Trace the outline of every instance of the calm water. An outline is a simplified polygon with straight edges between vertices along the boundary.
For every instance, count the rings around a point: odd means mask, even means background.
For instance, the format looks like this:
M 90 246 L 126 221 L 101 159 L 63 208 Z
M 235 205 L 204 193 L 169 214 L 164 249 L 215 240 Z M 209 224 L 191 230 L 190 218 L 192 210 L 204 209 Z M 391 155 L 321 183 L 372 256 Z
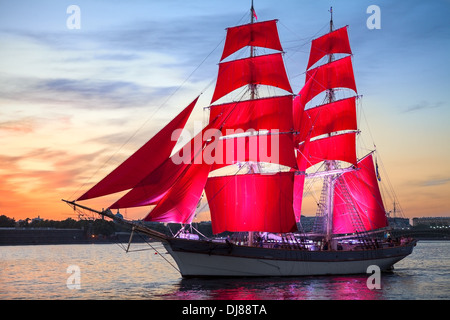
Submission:
M 151 251 L 142 251 L 125 253 L 117 244 L 74 245 L 18 246 L 0 246 L 0 299 L 6 300 L 29 299 L 128 299 L 139 300 L 143 299 L 158 300 L 231 300 L 235 299 L 268 300 L 293 300 L 308 299 L 345 300 L 349 299 L 394 300 L 427 299 L 435 300 L 450 299 L 450 242 L 441 241 L 420 241 L 410 256 L 395 265 L 395 272 L 381 275 L 381 290 L 369 290 L 366 285 L 368 275 L 282 278 L 206 279 L 182 279 L 178 272 L 159 255 Z M 75 277 L 77 273 L 67 273 L 69 265 L 79 269 L 79 289 L 68 289 L 67 281 Z M 149 247 L 144 244 L 135 244 L 133 249 L 145 249 Z M 77 285 L 77 281 L 69 281 L 69 287 Z M 163 255 L 172 261 L 168 254 Z

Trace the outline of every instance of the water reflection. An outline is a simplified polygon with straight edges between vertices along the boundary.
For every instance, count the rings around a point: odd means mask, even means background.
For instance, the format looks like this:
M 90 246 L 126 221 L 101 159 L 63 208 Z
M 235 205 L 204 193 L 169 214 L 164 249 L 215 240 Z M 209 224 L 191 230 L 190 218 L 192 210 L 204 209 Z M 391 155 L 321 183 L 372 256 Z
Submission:
M 450 299 L 450 249 L 449 242 L 419 242 L 412 255 L 398 263 L 394 272 L 381 274 L 381 290 L 368 290 L 366 283 L 369 275 L 331 276 L 278 278 L 182 279 L 178 271 L 171 267 L 159 254 L 155 255 L 154 251 L 142 251 L 131 253 L 125 253 L 116 245 L 73 245 L 0 247 L 0 299 L 108 299 L 193 300 L 339 300 L 359 299 L 363 300 L 404 299 Z M 81 271 L 81 290 L 71 290 L 65 285 L 69 275 L 66 271 L 69 265 L 78 265 Z M 169 255 L 164 256 L 170 260 Z
M 195 300 L 309 300 L 314 299 L 337 300 L 361 299 L 364 300 L 376 300 L 383 299 L 383 292 L 379 290 L 372 290 L 368 289 L 366 284 L 367 276 L 361 275 L 355 275 L 353 276 L 346 276 L 332 277 L 328 276 L 320 277 L 273 278 L 240 278 L 218 279 L 184 279 L 180 280 L 178 287 L 160 297 L 164 299 L 175 299 L 180 300 L 184 299 Z

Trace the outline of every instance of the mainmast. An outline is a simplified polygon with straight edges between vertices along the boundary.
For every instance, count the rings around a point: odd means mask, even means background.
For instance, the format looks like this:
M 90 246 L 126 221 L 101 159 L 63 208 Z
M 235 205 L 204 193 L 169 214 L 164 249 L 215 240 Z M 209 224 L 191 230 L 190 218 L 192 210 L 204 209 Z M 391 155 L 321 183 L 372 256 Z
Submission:
M 335 89 L 331 88 L 327 90 L 327 103 L 330 103 L 334 101 L 335 99 L 334 94 L 334 90 Z M 334 27 L 333 22 L 333 15 L 332 8 L 331 6 L 329 11 L 331 15 L 330 22 L 330 26 L 329 31 L 330 33 L 333 32 Z M 334 59 L 334 55 L 332 54 L 328 54 L 328 63 L 331 63 Z
M 249 83 L 250 95 L 250 99 L 253 100 L 255 99 L 256 93 L 256 84 L 252 83 L 250 85 Z M 255 16 L 254 12 L 253 0 L 252 0 L 250 14 L 251 20 L 251 24 L 255 23 L 254 22 L 254 16 Z M 253 58 L 255 55 L 255 48 L 254 46 L 250 46 L 250 58 Z M 251 42 L 253 42 L 253 33 L 251 33 Z
M 324 178 L 324 191 L 326 190 L 325 204 L 326 216 L 326 241 L 330 241 L 332 237 L 333 221 L 333 205 L 334 187 L 335 175 L 329 175 Z M 335 101 L 334 88 L 327 89 L 326 97 L 327 103 L 331 103 Z M 336 170 L 336 162 L 333 160 L 329 160 L 325 162 L 326 171 Z M 333 32 L 333 17 L 332 6 L 329 11 L 331 16 L 330 19 L 330 26 L 329 33 Z M 328 63 L 331 63 L 334 59 L 334 55 L 329 53 L 328 58 Z M 328 134 L 331 136 L 331 133 Z
M 250 100 L 254 100 L 256 95 L 256 84 L 252 83 L 249 84 L 250 94 Z M 259 167 L 257 163 L 252 164 L 252 163 L 247 164 L 249 165 L 250 171 L 255 173 L 259 171 Z M 254 232 L 249 230 L 248 235 L 248 245 L 251 246 L 253 245 L 253 240 Z M 254 22 L 254 11 L 253 0 L 252 0 L 250 14 L 251 20 L 251 24 L 255 23 Z M 250 46 L 250 58 L 253 58 L 255 55 L 255 48 L 254 46 Z M 251 33 L 251 44 L 253 41 L 253 33 Z

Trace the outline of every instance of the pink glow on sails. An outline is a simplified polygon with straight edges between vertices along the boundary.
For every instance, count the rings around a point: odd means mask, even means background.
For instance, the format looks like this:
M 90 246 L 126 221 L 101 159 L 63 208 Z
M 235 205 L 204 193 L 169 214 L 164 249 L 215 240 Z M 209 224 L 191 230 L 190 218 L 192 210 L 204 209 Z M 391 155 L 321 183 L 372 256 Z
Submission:
M 188 224 L 192 222 L 193 218 L 207 179 L 209 174 L 211 165 L 202 163 L 200 164 L 191 164 L 183 174 L 158 203 L 154 209 L 144 218 L 144 221 L 172 222 L 179 223 Z
M 221 59 L 221 61 L 237 51 L 247 46 L 263 47 L 280 51 L 283 50 L 280 42 L 277 29 L 276 20 L 260 22 L 249 24 L 228 28 L 223 53 Z
M 323 57 L 326 55 L 338 53 L 347 54 L 352 54 L 348 37 L 347 26 L 342 28 L 335 30 L 320 37 L 312 41 L 309 60 L 307 67 L 308 69 Z
M 372 153 L 358 162 L 357 166 L 360 170 L 345 173 L 339 177 L 347 189 L 363 225 L 365 231 L 370 231 L 386 227 L 388 224 L 382 199 L 377 180 L 375 169 L 373 164 Z M 341 186 L 337 183 L 335 186 L 334 197 L 333 226 L 333 233 L 338 234 L 359 232 L 364 230 L 357 230 L 353 224 L 350 216 L 348 212 L 349 210 L 345 200 Z
M 161 165 L 170 155 L 181 132 L 179 129 L 183 129 L 198 99 L 198 97 L 188 106 L 174 119 L 161 130 L 151 139 L 132 155 L 108 175 L 80 197 L 76 201 L 90 199 L 130 189 L 137 185 L 140 181 Z M 179 135 L 172 137 L 174 131 Z
M 305 144 L 300 145 L 297 155 L 297 162 L 306 161 L 308 168 L 324 160 L 341 160 L 355 165 L 357 160 L 356 157 L 355 132 L 336 135 L 325 138 L 312 141 L 307 144 L 307 149 L 305 152 Z
M 211 103 L 213 103 L 227 94 L 243 86 L 251 84 L 259 84 L 273 86 L 280 88 L 292 93 L 291 87 L 285 71 L 284 63 L 280 52 L 275 54 L 265 55 L 253 57 L 221 63 L 219 66 L 219 71 L 215 91 Z
M 294 172 L 281 172 L 271 175 L 253 174 L 226 176 L 209 178 L 206 185 L 205 189 L 211 212 L 211 216 L 213 231 L 216 234 L 226 231 L 236 232 L 255 231 L 281 233 L 293 232 L 297 230 L 295 218 L 293 210 L 293 192 Z

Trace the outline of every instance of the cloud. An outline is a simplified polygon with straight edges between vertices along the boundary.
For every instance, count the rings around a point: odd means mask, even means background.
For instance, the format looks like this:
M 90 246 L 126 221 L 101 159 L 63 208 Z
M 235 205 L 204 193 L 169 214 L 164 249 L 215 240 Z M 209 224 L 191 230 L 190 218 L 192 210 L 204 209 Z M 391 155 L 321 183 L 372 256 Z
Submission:
M 446 184 L 449 182 L 450 182 L 450 178 L 439 178 L 437 179 L 432 179 L 421 182 L 421 186 L 429 187 L 430 186 L 438 186 Z
M 153 87 L 140 85 L 134 82 L 126 81 L 91 79 L 78 79 L 64 78 L 42 79 L 17 77 L 15 78 L 7 78 L 11 85 L 7 88 L 0 88 L 0 95 L 2 100 L 7 100 L 17 102 L 62 104 L 78 108 L 97 109 L 108 108 L 126 108 L 147 107 L 149 103 L 166 97 L 175 91 L 176 87 Z M 32 131 L 34 119 L 27 117 L 21 119 L 10 121 L 0 123 L 0 128 L 14 130 Z
M 24 117 L 24 118 L 8 121 L 4 121 L 0 122 L 0 130 L 9 131 L 13 132 L 26 134 L 28 133 L 32 133 L 37 125 L 37 121 L 36 118 L 32 117 Z
M 433 109 L 442 107 L 445 104 L 441 101 L 435 102 L 431 102 L 423 101 L 421 102 L 404 108 L 402 112 L 405 113 L 416 112 L 416 111 Z

